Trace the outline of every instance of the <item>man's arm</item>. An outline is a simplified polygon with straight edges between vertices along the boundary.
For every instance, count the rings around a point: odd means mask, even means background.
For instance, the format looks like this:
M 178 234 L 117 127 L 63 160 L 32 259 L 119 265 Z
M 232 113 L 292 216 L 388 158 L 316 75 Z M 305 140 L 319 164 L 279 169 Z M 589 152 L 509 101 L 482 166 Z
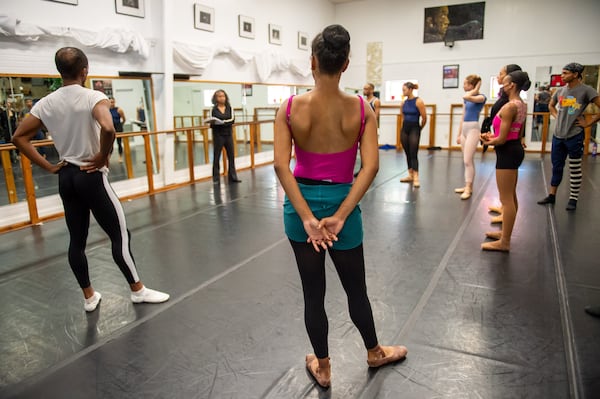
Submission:
M 91 172 L 95 171 L 103 167 L 108 165 L 109 158 L 111 154 L 115 137 L 115 131 L 110 110 L 110 102 L 106 99 L 98 102 L 92 110 L 92 114 L 101 127 L 100 136 L 100 151 L 92 158 L 83 160 L 90 163 L 80 167 L 81 170 L 85 170 Z
M 123 110 L 121 109 L 123 108 L 118 108 L 118 112 L 120 116 L 121 120 L 122 123 L 124 124 L 126 120 L 126 118 Z
M 379 122 L 380 113 L 381 103 L 379 99 L 375 99 L 374 104 L 374 110 L 377 122 L 378 120 Z
M 581 127 L 586 128 L 593 125 L 599 121 L 600 121 L 600 113 L 593 115 L 591 120 L 588 124 L 585 120 L 585 118 L 583 115 L 578 118 L 578 120 L 577 124 Z M 600 108 L 600 96 L 596 96 L 591 102 L 595 105 Z
M 29 115 L 28 117 L 24 118 L 17 128 L 12 139 L 13 144 L 29 159 L 35 164 L 52 173 L 56 173 L 63 166 L 62 161 L 55 165 L 47 161 L 44 157 L 40 155 L 31 142 L 37 133 L 43 126 L 42 121 L 33 115 Z
M 550 115 L 554 117 L 555 118 L 557 118 L 557 112 L 558 112 L 556 108 L 556 100 L 554 96 L 553 96 L 549 104 L 549 109 Z

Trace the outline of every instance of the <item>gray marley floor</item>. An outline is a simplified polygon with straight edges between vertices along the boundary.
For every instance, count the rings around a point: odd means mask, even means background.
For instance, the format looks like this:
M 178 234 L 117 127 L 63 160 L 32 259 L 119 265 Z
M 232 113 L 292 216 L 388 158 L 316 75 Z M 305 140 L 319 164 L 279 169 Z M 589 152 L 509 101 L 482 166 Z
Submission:
M 486 206 L 497 203 L 493 153 L 477 154 L 476 192 L 468 202 L 452 192 L 464 180 L 461 153 L 420 151 L 422 187 L 418 190 L 398 181 L 407 171 L 403 153 L 381 152 L 381 171 L 362 202 L 368 287 L 381 343 L 403 343 L 410 349 L 406 361 L 374 371 L 368 369 L 361 339 L 348 317 L 345 296 L 329 259 L 327 307 L 330 321 L 331 389 L 325 391 L 315 386 L 304 369 L 303 358 L 311 349 L 304 327 L 301 287 L 292 252 L 282 227 L 283 193 L 270 166 L 240 173 L 241 185 L 203 183 L 124 203 L 132 238 L 132 245 L 141 277 L 148 286 L 168 291 L 172 300 L 160 305 L 132 305 L 125 280 L 112 262 L 108 240 L 96 224 L 92 225 L 87 249 L 93 284 L 104 296 L 96 313 L 83 312 L 81 293 L 67 264 L 68 237 L 63 219 L 0 235 L 0 398 L 514 398 L 599 398 L 600 390 L 600 320 L 583 313 L 584 305 L 600 303 L 600 158 L 585 158 L 583 190 L 576 213 L 565 212 L 568 185 L 561 186 L 555 208 L 535 204 L 544 195 L 551 168 L 549 156 L 528 155 L 520 170 L 518 189 L 520 204 L 511 254 L 481 252 L 485 232 L 494 229 Z

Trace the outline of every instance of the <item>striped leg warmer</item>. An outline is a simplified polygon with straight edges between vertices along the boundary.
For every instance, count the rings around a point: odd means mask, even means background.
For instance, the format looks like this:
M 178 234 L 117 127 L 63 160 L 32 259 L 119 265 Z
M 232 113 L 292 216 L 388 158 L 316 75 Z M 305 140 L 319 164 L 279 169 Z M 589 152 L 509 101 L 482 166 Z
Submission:
M 569 199 L 579 200 L 578 198 L 582 182 L 582 174 L 581 165 L 582 159 L 580 158 L 574 159 L 569 157 L 570 179 L 570 195 Z

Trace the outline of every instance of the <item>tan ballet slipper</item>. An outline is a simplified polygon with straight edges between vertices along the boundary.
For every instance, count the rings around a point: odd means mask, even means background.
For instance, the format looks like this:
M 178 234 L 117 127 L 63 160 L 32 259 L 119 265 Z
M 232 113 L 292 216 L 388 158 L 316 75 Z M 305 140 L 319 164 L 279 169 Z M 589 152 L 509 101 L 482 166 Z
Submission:
M 328 367 L 319 367 L 319 359 L 313 354 L 307 354 L 306 357 L 306 367 L 319 386 L 323 388 L 329 388 L 331 384 L 331 367 L 329 362 L 329 358 L 327 358 Z
M 460 196 L 461 200 L 465 200 L 469 199 L 472 195 L 472 190 L 470 187 L 466 187 L 464 191 Z
M 374 350 L 368 350 L 368 357 L 367 362 L 370 367 L 378 367 L 404 359 L 407 355 L 407 348 L 403 346 L 384 346 L 378 345 Z
M 413 187 L 415 188 L 419 188 L 420 186 L 419 176 L 418 172 L 415 171 L 413 174 Z
M 497 216 L 493 217 L 492 217 L 490 222 L 491 224 L 495 224 L 502 223 L 503 222 L 502 215 Z
M 502 231 L 500 230 L 501 231 L 496 231 L 486 232 L 485 234 L 487 238 L 495 239 L 496 240 L 500 240 L 502 235 Z
M 490 251 L 509 252 L 510 250 L 510 245 L 506 245 L 501 242 L 501 240 L 496 240 L 498 241 L 486 242 L 481 244 L 481 249 L 486 251 Z
M 488 207 L 489 212 L 498 213 L 498 214 L 502 214 L 502 206 L 495 206 L 493 205 Z

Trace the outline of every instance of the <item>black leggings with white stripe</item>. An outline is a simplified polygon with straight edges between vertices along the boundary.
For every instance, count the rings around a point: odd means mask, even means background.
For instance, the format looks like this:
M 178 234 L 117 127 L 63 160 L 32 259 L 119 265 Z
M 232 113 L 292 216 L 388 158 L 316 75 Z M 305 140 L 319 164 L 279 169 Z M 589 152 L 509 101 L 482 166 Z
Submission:
M 111 241 L 113 258 L 130 285 L 139 281 L 135 264 L 130 248 L 130 233 L 127 229 L 123 210 L 120 201 L 109 184 L 106 173 L 100 172 L 88 173 L 80 170 L 78 166 L 68 164 L 59 170 L 59 193 L 63 203 L 66 223 L 70 234 L 70 241 L 68 255 L 69 263 L 81 288 L 86 288 L 90 286 L 88 264 L 85 252 L 90 220 L 90 211 L 100 226 L 107 234 Z

